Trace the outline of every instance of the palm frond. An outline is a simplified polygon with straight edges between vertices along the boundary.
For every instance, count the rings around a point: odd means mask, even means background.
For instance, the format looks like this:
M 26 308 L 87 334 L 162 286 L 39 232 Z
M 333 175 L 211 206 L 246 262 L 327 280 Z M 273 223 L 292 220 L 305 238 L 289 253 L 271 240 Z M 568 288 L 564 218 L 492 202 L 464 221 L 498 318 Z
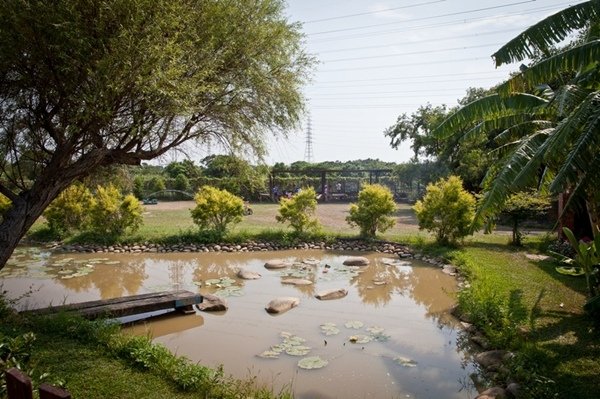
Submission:
M 510 194 L 526 187 L 534 182 L 536 178 L 543 159 L 537 154 L 548 138 L 549 130 L 542 130 L 531 135 L 522 140 L 517 148 L 510 154 L 493 180 L 490 187 L 485 193 L 478 207 L 475 218 L 474 225 L 479 224 L 488 217 L 498 212 Z
M 546 52 L 549 47 L 562 41 L 572 32 L 584 28 L 591 21 L 600 19 L 600 0 L 592 0 L 566 8 L 542 20 L 528 28 L 499 49 L 491 56 L 495 59 L 496 66 L 524 60 L 535 55 L 536 51 Z
M 548 104 L 548 100 L 534 95 L 523 93 L 516 93 L 505 97 L 494 94 L 481 98 L 470 103 L 461 108 L 447 118 L 436 128 L 432 131 L 432 135 L 437 138 L 442 139 L 446 138 L 457 133 L 465 127 L 482 120 L 490 120 L 500 116 L 504 116 L 517 113 L 533 112 L 538 109 Z
M 502 94 L 510 93 L 517 90 L 525 85 L 534 85 L 543 82 L 549 82 L 558 77 L 563 71 L 578 71 L 591 65 L 595 65 L 600 59 L 600 40 L 594 40 L 594 41 L 573 47 L 553 56 L 546 58 L 505 82 L 498 87 L 498 92 Z
M 535 131 L 545 129 L 549 129 L 553 127 L 554 123 L 550 121 L 546 120 L 531 120 L 518 123 L 510 126 L 497 135 L 494 139 L 496 143 L 501 144 L 521 138 L 526 135 L 530 134 Z
M 570 185 L 579 184 L 585 177 L 589 173 L 596 175 L 597 171 L 590 166 L 598 156 L 600 149 L 600 92 L 596 92 L 585 101 L 568 120 L 573 120 L 574 124 L 565 124 L 558 127 L 555 135 L 569 135 L 568 128 L 575 129 L 577 137 L 566 158 L 558 172 L 550 188 L 554 192 L 558 192 Z M 563 140 L 552 140 L 553 146 L 556 146 L 556 142 L 560 143 Z M 578 121 L 582 126 L 575 125 Z
M 585 89 L 578 85 L 574 84 L 568 84 L 562 86 L 557 90 L 554 99 L 550 101 L 552 105 L 556 105 L 557 111 L 559 117 L 565 116 L 571 112 L 578 105 L 585 100 L 586 97 L 590 94 L 590 90 Z

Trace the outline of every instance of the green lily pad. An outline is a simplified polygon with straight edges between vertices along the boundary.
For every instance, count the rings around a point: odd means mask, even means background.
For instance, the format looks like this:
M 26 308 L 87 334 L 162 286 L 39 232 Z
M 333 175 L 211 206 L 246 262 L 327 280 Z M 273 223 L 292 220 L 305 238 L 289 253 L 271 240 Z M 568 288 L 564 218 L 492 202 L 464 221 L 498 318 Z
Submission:
M 359 329 L 363 327 L 364 325 L 364 323 L 360 321 L 352 320 L 354 321 L 349 321 L 345 323 L 345 327 L 351 329 Z
M 298 361 L 298 367 L 302 368 L 303 369 L 319 369 L 324 367 L 328 365 L 328 361 L 327 361 L 323 359 L 318 356 L 310 356 L 312 357 L 307 357 L 302 359 Z
M 417 366 L 417 362 L 414 360 L 402 356 L 398 356 L 394 358 L 394 361 L 398 364 L 404 367 L 412 368 Z
M 122 261 L 114 260 L 112 261 L 108 261 L 102 262 L 106 265 L 114 265 L 122 263 L 120 262 Z
M 384 329 L 384 328 L 377 326 L 373 326 L 366 328 L 367 329 L 365 330 L 373 335 L 375 335 L 383 333 Z
M 279 358 L 279 356 L 280 352 L 273 351 L 271 350 L 267 350 L 258 355 L 259 357 L 264 358 L 274 359 Z
M 354 335 L 349 337 L 349 342 L 353 343 L 364 344 L 372 341 L 372 336 L 362 335 L 358 334 L 360 335 Z
M 218 296 L 225 297 L 239 297 L 244 295 L 244 293 L 241 287 L 237 286 L 227 286 L 216 291 L 214 294 Z
M 236 280 L 232 279 L 228 277 L 222 277 L 224 278 L 214 279 L 209 279 L 205 281 L 205 285 L 208 286 L 212 286 L 214 285 L 220 288 L 222 288 L 230 286 L 236 283 Z
M 292 346 L 286 349 L 286 354 L 293 356 L 303 356 L 309 353 L 311 349 L 310 347 L 301 345 L 295 345 L 297 346 Z
M 340 331 L 335 323 L 325 323 L 320 325 L 321 330 L 326 336 L 330 336 L 339 334 L 341 332 Z

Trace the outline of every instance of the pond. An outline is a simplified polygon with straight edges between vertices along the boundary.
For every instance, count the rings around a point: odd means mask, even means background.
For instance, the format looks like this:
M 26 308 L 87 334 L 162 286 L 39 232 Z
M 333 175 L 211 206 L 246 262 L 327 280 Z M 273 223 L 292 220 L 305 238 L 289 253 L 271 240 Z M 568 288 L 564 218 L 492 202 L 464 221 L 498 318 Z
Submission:
M 148 334 L 174 352 L 211 367 L 223 366 L 226 373 L 241 378 L 257 375 L 258 381 L 274 386 L 275 391 L 291 388 L 296 398 L 470 398 L 477 395 L 469 377 L 476 369 L 457 345 L 460 333 L 457 323 L 448 313 L 453 304 L 457 285 L 454 278 L 427 264 L 377 253 L 348 253 L 312 250 L 243 253 L 95 254 L 60 254 L 29 248 L 20 248 L 0 274 L 0 282 L 11 298 L 31 292 L 17 303 L 21 309 L 175 289 L 186 289 L 204 294 L 211 293 L 226 297 L 230 309 L 218 313 L 198 312 L 184 316 L 162 316 L 124 329 L 131 334 Z M 268 314 L 264 309 L 270 300 L 282 296 L 299 297 L 299 306 L 279 315 Z M 317 292 L 345 288 L 349 294 L 341 299 L 322 301 L 315 298 Z M 350 255 L 366 256 L 371 264 L 365 267 L 346 267 L 342 262 Z M 275 258 L 284 259 L 290 266 L 281 270 L 266 270 L 264 263 Z M 241 268 L 260 273 L 262 277 L 256 280 L 240 280 L 235 274 Z M 281 284 L 283 278 L 309 279 L 313 284 L 300 286 Z

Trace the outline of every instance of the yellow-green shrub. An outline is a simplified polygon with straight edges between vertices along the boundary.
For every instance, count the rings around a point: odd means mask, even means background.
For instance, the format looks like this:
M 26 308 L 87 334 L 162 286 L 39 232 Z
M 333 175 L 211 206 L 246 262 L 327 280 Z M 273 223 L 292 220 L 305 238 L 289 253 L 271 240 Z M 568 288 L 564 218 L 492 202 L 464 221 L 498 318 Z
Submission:
M 44 212 L 44 216 L 50 229 L 54 232 L 61 235 L 66 235 L 71 234 L 76 231 L 83 231 L 88 227 L 89 221 L 89 212 L 92 206 L 94 199 L 89 189 L 80 183 L 75 183 L 63 191 L 47 208 Z
M 241 198 L 232 194 L 226 190 L 221 190 L 211 186 L 202 186 L 195 196 L 196 207 L 190 211 L 194 223 L 198 225 L 201 230 L 212 230 L 220 235 L 224 235 L 229 225 L 233 223 L 239 223 L 242 219 L 244 212 L 244 204 Z
M 119 190 L 113 185 L 104 186 L 97 186 L 94 200 L 90 209 L 90 231 L 98 234 L 119 235 L 123 234 L 126 230 L 135 231 L 139 228 L 143 220 L 142 216 L 143 208 L 140 202 L 132 195 L 123 196 Z
M 434 184 L 428 184 L 425 196 L 413 206 L 419 223 L 419 228 L 435 233 L 436 239 L 439 243 L 445 243 L 454 242 L 459 239 L 471 234 L 471 225 L 474 220 L 476 200 L 472 194 L 463 189 L 462 180 L 456 176 L 451 176 L 446 179 L 441 179 Z
M 2 220 L 2 217 L 7 210 L 11 208 L 12 203 L 7 197 L 2 194 L 0 194 L 0 220 Z
M 375 237 L 377 231 L 382 233 L 393 226 L 395 222 L 390 216 L 396 211 L 396 205 L 392 194 L 388 188 L 378 184 L 365 185 L 359 193 L 357 204 L 351 204 L 349 215 L 345 218 L 350 225 L 359 227 L 361 236 L 370 238 Z
M 295 231 L 300 234 L 309 231 L 316 231 L 321 227 L 315 216 L 317 202 L 315 189 L 311 187 L 303 189 L 298 193 L 290 198 L 281 198 L 280 202 L 279 213 L 276 217 L 276 220 L 281 223 L 288 222 Z

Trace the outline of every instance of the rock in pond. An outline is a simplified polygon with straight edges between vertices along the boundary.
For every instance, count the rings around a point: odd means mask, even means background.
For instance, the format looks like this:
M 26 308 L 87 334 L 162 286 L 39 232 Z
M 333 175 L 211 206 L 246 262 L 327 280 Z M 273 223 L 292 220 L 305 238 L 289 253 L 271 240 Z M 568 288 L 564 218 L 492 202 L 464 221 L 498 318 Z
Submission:
M 244 268 L 242 268 L 238 270 L 237 275 L 239 278 L 247 280 L 252 280 L 261 278 L 261 274 L 249 270 Z
M 349 292 L 345 289 L 336 289 L 338 290 L 323 291 L 325 292 L 318 293 L 315 297 L 320 300 L 328 300 L 337 299 L 345 297 L 348 293 Z
M 300 301 L 299 298 L 293 297 L 279 297 L 274 299 L 269 302 L 265 309 L 269 313 L 276 314 L 283 313 L 299 305 Z
M 290 266 L 290 264 L 281 259 L 272 259 L 274 260 L 270 260 L 265 263 L 264 267 L 268 269 L 282 269 Z
M 506 391 L 503 388 L 499 387 L 492 387 L 480 393 L 475 399 L 506 399 L 507 397 Z
M 314 283 L 311 281 L 306 279 L 296 278 L 290 278 L 286 279 L 282 279 L 281 282 L 282 284 L 297 285 L 311 285 Z
M 226 311 L 228 308 L 227 302 L 223 299 L 215 295 L 209 294 L 204 294 L 202 303 L 195 305 L 201 311 L 211 312 L 220 311 Z
M 344 260 L 343 265 L 350 266 L 366 266 L 370 263 L 368 259 L 364 257 L 360 257 L 356 256 L 357 257 L 348 257 L 348 258 Z
M 511 357 L 513 353 L 503 350 L 491 350 L 475 354 L 474 360 L 478 363 L 485 369 L 489 371 L 496 371 L 502 365 L 503 361 Z

